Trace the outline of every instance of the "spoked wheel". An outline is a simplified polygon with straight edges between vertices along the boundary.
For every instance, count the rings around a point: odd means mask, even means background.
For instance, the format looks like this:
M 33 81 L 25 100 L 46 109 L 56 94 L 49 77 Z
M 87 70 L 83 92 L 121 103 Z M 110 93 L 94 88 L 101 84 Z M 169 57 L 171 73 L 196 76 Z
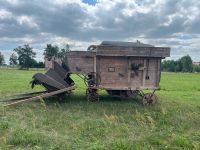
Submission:
M 129 95 L 133 98 L 137 97 L 138 96 L 140 91 L 138 90 L 133 90 L 132 92 L 131 90 L 131 95 Z
M 88 88 L 86 91 L 87 100 L 92 102 L 99 101 L 99 96 L 96 89 L 94 89 Z
M 144 95 L 142 101 L 143 105 L 151 105 L 155 104 L 157 100 L 157 96 L 153 93 L 147 93 L 145 94 Z

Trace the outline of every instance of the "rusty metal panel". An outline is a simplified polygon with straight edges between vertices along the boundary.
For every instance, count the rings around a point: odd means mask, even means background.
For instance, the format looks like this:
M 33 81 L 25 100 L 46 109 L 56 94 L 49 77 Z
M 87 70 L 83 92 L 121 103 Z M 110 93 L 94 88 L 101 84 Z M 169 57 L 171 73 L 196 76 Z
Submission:
M 58 82 L 66 87 L 69 87 L 69 84 L 68 83 L 64 81 L 65 76 L 59 76 L 62 75 L 58 73 L 60 72 L 55 72 L 57 71 L 53 69 L 49 69 L 45 75 L 46 75 L 52 79 L 53 80 L 51 81 L 56 80 L 56 82 Z
M 63 66 L 58 63 L 59 62 L 53 61 L 53 70 L 54 68 L 55 72 L 58 72 L 56 73 L 60 75 L 59 76 L 63 79 L 64 79 L 69 71 L 68 68 L 65 68 L 64 70 Z
M 49 76 L 45 74 L 39 73 L 38 73 L 34 75 L 33 78 L 35 80 L 41 84 L 46 88 L 48 92 L 53 91 L 59 89 L 65 88 L 65 85 L 64 85 L 56 80 L 56 79 Z

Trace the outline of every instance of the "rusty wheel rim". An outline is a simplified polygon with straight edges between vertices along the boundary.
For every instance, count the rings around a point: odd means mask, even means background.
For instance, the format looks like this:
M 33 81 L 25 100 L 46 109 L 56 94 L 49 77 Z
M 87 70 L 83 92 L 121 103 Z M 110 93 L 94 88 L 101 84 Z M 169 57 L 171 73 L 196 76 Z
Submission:
M 91 89 L 87 89 L 86 92 L 87 100 L 91 102 L 99 101 L 99 96 L 97 92 L 96 91 L 96 90 Z
M 156 95 L 151 93 L 146 93 L 143 97 L 142 101 L 143 105 L 152 105 L 156 103 L 157 99 Z

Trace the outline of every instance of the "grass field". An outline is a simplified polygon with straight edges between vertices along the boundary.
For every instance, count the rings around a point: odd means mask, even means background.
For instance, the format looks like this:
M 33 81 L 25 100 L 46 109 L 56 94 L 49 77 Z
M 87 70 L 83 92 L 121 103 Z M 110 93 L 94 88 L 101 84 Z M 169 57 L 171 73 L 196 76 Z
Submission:
M 74 75 L 74 79 L 78 86 L 73 95 L 69 96 L 64 103 L 59 103 L 53 99 L 46 101 L 33 102 L 16 106 L 16 107 L 3 108 L 1 103 L 0 114 L 0 149 L 48 149 L 46 150 L 55 149 L 115 149 L 148 149 L 200 149 L 200 74 L 172 73 L 162 73 L 161 86 L 161 90 L 157 92 L 160 101 L 154 106 L 142 106 L 139 100 L 123 100 L 109 97 L 105 92 L 101 92 L 100 102 L 87 102 L 85 98 L 85 87 L 82 81 Z M 32 90 L 29 85 L 32 75 L 39 71 L 27 71 L 0 69 L 0 94 L 1 98 L 18 93 L 31 92 Z M 43 88 L 36 88 L 37 92 Z

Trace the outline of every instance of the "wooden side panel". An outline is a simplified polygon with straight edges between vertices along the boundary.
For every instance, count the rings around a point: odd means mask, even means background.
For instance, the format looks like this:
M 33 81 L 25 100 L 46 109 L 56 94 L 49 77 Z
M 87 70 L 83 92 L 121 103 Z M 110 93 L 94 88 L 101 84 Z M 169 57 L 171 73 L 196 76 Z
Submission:
M 154 89 L 159 87 L 160 75 L 160 58 L 154 58 L 134 57 L 98 57 L 97 60 L 97 77 L 99 78 L 98 82 L 100 87 L 111 89 L 118 89 L 122 90 L 133 89 L 131 90 L 140 89 L 146 89 L 146 88 L 150 89 Z M 139 65 L 139 69 L 137 70 L 133 70 L 132 65 L 134 64 Z
M 131 72 L 130 70 L 130 75 L 131 81 L 130 79 L 131 84 L 131 88 L 134 89 L 139 89 L 143 84 L 143 74 L 144 68 L 143 70 L 144 64 L 144 58 L 136 57 L 131 57 L 129 69 L 131 69 Z M 134 64 L 138 65 L 140 66 L 138 70 L 135 70 L 135 71 L 130 68 L 132 67 L 130 66 Z
M 145 87 L 157 87 L 159 86 L 160 76 L 160 59 L 152 58 L 148 59 L 147 58 L 147 63 L 146 78 Z
M 46 58 L 45 59 L 45 63 L 44 61 L 45 65 L 45 69 L 47 69 L 47 70 L 51 68 L 55 68 L 54 67 L 53 61 L 54 61 L 61 65 L 62 63 L 61 59 L 57 59 L 53 58 L 49 60 Z
M 67 64 L 69 68 L 72 73 L 77 73 L 86 74 L 92 72 L 94 72 L 94 57 L 90 56 L 82 55 L 69 55 L 67 58 Z
M 157 75 L 156 86 L 159 87 L 159 85 L 161 77 L 161 59 L 158 59 L 157 62 L 158 63 L 157 68 Z
M 100 80 L 99 85 L 106 88 L 117 89 L 122 89 L 127 88 L 128 82 L 128 70 L 127 66 L 128 66 L 127 58 L 125 57 L 101 57 L 96 60 L 98 60 L 97 65 L 98 63 L 97 71 L 98 75 L 100 78 Z
M 72 73 L 76 73 L 87 74 L 91 72 L 96 72 L 97 81 L 97 85 L 99 88 L 110 89 L 124 90 L 133 89 L 131 90 L 140 89 L 144 89 L 148 88 L 150 89 L 154 89 L 159 87 L 160 77 L 160 70 L 161 58 L 155 57 L 149 57 L 115 56 L 104 56 L 96 55 L 96 53 L 86 52 L 69 52 L 66 56 L 65 62 L 69 68 Z M 133 68 L 136 67 L 136 69 Z

